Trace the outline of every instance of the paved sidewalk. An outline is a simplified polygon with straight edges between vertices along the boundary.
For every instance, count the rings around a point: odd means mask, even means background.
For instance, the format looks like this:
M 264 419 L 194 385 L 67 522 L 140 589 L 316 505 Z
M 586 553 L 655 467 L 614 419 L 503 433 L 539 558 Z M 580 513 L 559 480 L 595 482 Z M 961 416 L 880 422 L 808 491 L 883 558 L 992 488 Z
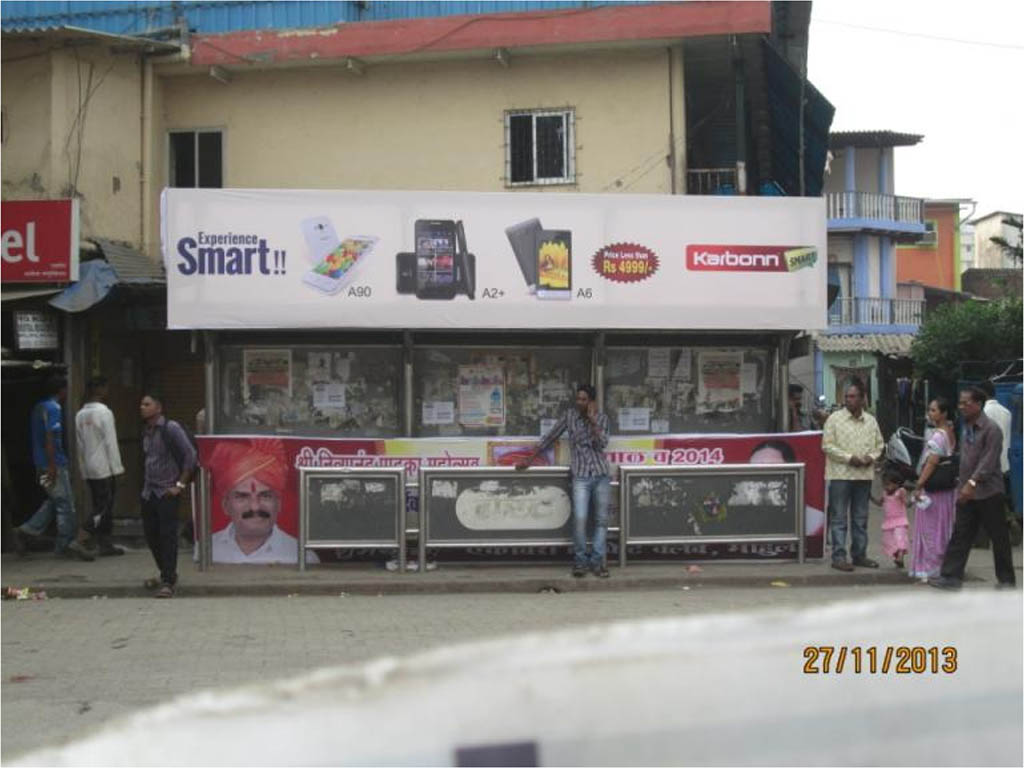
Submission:
M 828 587 L 845 585 L 906 585 L 910 579 L 882 556 L 878 531 L 880 512 L 872 507 L 869 555 L 882 565 L 877 569 L 857 568 L 852 574 L 832 570 L 828 558 L 799 564 L 790 561 L 708 562 L 632 562 L 623 570 L 610 561 L 611 579 L 572 578 L 568 564 L 441 563 L 435 571 L 398 573 L 385 570 L 380 563 L 352 563 L 309 566 L 303 574 L 294 565 L 239 566 L 215 565 L 203 573 L 192 561 L 190 552 L 181 553 L 177 596 L 355 595 L 477 593 L 516 593 L 676 589 L 688 586 L 738 588 Z M 34 552 L 21 559 L 12 553 L 2 555 L 2 586 L 44 590 L 49 597 L 79 598 L 144 596 L 143 580 L 157 575 L 149 550 L 135 547 L 124 556 L 85 562 L 59 559 L 47 552 Z M 990 587 L 996 583 L 990 550 L 974 549 L 971 554 L 967 573 L 968 587 Z M 1018 580 L 1021 584 L 1021 549 L 1013 549 Z M 699 572 L 688 571 L 689 565 L 697 565 Z

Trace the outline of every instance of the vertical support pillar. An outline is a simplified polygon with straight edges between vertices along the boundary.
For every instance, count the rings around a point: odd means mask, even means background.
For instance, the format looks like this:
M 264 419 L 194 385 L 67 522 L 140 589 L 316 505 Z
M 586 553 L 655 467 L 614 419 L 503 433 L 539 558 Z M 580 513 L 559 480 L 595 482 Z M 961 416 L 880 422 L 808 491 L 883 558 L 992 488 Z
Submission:
M 868 259 L 868 236 L 861 232 L 854 235 L 853 290 L 853 321 L 855 325 L 861 322 L 861 310 L 862 300 L 869 297 L 870 273 Z
M 735 91 L 735 125 L 737 193 L 744 196 L 747 192 L 746 165 L 746 147 L 745 74 L 742 53 L 737 38 L 733 35 L 732 39 Z
M 856 147 L 850 146 L 845 148 L 844 153 L 844 188 L 846 192 L 856 192 Z

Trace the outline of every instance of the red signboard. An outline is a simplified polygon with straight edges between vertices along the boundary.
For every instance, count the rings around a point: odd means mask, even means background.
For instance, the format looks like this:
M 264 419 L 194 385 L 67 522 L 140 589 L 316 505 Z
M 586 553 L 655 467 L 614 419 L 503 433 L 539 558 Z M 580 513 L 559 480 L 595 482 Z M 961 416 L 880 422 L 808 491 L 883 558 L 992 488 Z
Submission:
M 0 207 L 2 211 L 2 283 L 63 283 L 78 280 L 79 217 L 78 200 L 36 200 L 32 201 L 4 201 Z

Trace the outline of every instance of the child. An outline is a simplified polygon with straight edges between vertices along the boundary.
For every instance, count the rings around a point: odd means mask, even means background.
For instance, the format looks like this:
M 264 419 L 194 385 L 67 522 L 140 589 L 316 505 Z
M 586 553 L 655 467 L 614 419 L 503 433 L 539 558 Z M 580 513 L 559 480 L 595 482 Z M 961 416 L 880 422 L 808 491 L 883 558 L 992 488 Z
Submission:
M 883 478 L 884 496 L 881 502 L 875 498 L 871 499 L 883 508 L 884 516 L 882 524 L 882 549 L 887 556 L 892 557 L 895 567 L 903 569 L 904 565 L 904 557 L 909 548 L 909 540 L 908 535 L 909 523 L 906 513 L 907 496 L 900 476 L 894 473 L 887 473 Z

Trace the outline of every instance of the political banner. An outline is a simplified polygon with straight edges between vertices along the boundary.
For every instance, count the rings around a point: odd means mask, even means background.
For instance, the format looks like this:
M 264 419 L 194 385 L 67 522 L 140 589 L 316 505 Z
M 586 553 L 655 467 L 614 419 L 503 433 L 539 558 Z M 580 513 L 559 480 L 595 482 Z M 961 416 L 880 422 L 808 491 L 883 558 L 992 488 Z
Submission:
M 455 467 L 512 466 L 530 453 L 536 438 L 401 438 L 381 440 L 251 436 L 197 436 L 201 463 L 211 476 L 210 507 L 214 562 L 247 563 L 298 562 L 299 470 L 304 467 L 357 468 L 404 467 L 408 483 L 416 483 L 420 468 Z M 749 435 L 686 435 L 636 438 L 612 436 L 605 452 L 615 476 L 620 465 L 692 465 L 805 463 L 805 556 L 821 557 L 824 551 L 825 509 L 824 459 L 820 432 L 797 433 Z M 724 559 L 796 557 L 795 544 L 733 544 L 711 554 L 714 545 L 674 545 L 674 553 L 682 557 L 708 555 Z M 538 457 L 534 466 L 568 466 L 570 448 L 562 439 L 552 449 Z M 417 520 L 418 495 L 413 488 L 407 495 L 407 520 Z

